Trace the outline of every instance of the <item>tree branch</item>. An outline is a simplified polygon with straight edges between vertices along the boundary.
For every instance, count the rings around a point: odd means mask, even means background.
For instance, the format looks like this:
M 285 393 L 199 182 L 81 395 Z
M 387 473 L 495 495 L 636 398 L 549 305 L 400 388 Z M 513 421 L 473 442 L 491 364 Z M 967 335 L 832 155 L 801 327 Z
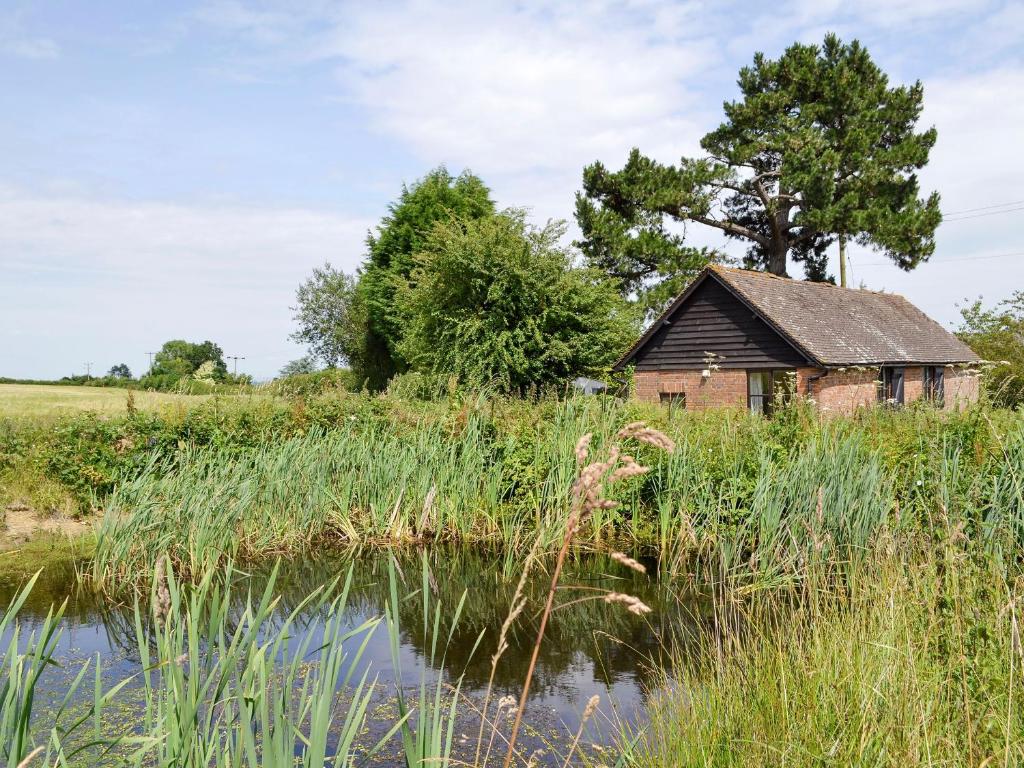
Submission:
M 765 247 L 771 243 L 768 238 L 753 230 L 733 222 L 725 221 L 719 221 L 702 216 L 698 216 L 691 214 L 682 218 L 688 218 L 696 222 L 719 229 L 728 233 L 740 236 L 752 240 Z

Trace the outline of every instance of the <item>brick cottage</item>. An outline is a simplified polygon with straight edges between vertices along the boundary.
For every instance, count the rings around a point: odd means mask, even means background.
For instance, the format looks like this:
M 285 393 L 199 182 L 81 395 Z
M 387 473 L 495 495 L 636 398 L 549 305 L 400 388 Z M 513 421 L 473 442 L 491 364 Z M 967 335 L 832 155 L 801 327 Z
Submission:
M 975 367 L 980 360 L 970 348 L 901 296 L 778 277 L 767 273 L 712 266 L 705 269 L 613 367 L 618 371 L 634 367 L 634 394 L 639 400 L 668 403 L 688 409 L 735 407 L 768 414 L 776 397 L 793 393 L 813 399 L 823 412 L 847 413 L 879 401 L 900 404 L 926 397 L 952 409 L 977 400 L 980 389 Z

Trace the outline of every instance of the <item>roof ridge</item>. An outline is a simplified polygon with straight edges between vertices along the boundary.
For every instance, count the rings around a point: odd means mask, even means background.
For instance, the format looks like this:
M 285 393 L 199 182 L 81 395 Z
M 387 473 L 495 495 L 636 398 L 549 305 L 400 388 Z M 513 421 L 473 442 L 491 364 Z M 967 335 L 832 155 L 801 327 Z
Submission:
M 912 304 L 903 294 L 882 290 L 844 286 L 829 282 L 807 280 L 778 275 L 760 270 L 753 270 L 712 263 L 707 266 L 710 270 L 721 273 L 738 273 L 744 275 L 748 275 L 759 278 L 777 280 L 810 287 L 829 289 L 838 289 L 862 294 L 866 293 L 888 297 L 895 297 Z

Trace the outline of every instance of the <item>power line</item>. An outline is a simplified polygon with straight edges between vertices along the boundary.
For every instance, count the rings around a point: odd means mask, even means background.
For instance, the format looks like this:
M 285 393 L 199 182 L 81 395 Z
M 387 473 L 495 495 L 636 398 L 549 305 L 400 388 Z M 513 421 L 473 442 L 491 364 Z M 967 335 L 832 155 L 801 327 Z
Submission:
M 958 211 L 948 212 L 943 215 L 946 216 L 955 216 L 961 214 L 978 212 L 979 211 L 985 211 L 997 208 L 1003 208 L 1009 206 L 1024 205 L 1024 200 L 1018 200 L 1004 203 L 988 205 L 970 209 L 966 209 Z
M 1020 211 L 1024 210 L 1024 205 L 1016 207 L 1008 208 L 1001 210 L 991 210 L 987 212 L 976 213 L 969 215 L 962 215 L 953 217 L 952 215 L 943 215 L 942 222 L 950 222 L 961 221 L 976 218 Z
M 1024 251 L 1013 252 L 996 254 L 958 257 L 925 262 L 931 264 L 942 264 L 955 262 L 981 260 L 1011 257 L 1016 256 L 1024 256 Z M 866 262 L 859 265 L 862 266 L 880 266 L 891 265 L 893 262 Z
M 243 356 L 227 356 L 227 358 L 234 361 L 234 366 L 233 375 L 237 375 L 237 364 L 239 360 L 243 360 L 247 359 Z

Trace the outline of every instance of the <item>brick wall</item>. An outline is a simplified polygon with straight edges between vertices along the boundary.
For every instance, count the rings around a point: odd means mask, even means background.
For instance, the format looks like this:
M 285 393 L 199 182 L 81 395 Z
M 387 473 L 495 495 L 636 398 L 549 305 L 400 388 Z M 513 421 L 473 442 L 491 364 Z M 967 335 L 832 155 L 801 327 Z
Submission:
M 860 370 L 853 369 L 839 370 L 831 370 L 824 376 L 810 383 L 810 389 L 802 387 L 799 392 L 813 399 L 822 413 L 850 414 L 860 407 L 867 407 L 877 402 L 878 372 L 876 368 Z M 822 372 L 817 369 L 799 369 L 806 372 L 805 377 L 809 378 Z M 798 382 L 800 378 L 798 370 Z
M 904 373 L 904 402 L 909 403 L 919 399 L 924 396 L 923 373 L 924 368 L 918 367 L 906 367 Z
M 635 373 L 634 386 L 635 397 L 641 401 L 658 403 L 662 394 L 685 394 L 687 410 L 700 410 L 719 407 L 747 408 L 747 370 L 727 369 L 714 371 L 705 379 L 700 370 L 658 371 L 639 371 Z M 878 368 L 854 369 L 832 369 L 823 377 L 819 368 L 797 368 L 797 394 L 813 399 L 823 414 L 851 414 L 859 408 L 874 406 L 878 401 Z M 977 401 L 979 394 L 979 380 L 976 372 L 947 367 L 945 371 L 945 409 L 957 409 Z M 923 397 L 923 368 L 907 367 L 904 374 L 904 402 L 909 403 Z
M 747 376 L 745 370 L 714 370 L 709 377 L 703 378 L 701 370 L 661 371 L 639 371 L 635 373 L 635 395 L 639 400 L 649 402 L 659 402 L 662 393 L 686 395 L 686 410 L 700 410 L 717 407 L 728 407 L 743 408 L 747 407 Z
M 835 413 L 850 414 L 860 407 L 870 406 L 878 402 L 878 369 L 862 369 L 830 370 L 826 376 L 811 383 L 810 390 L 802 385 L 798 391 L 814 399 L 823 413 Z M 948 410 L 961 408 L 978 400 L 979 393 L 979 381 L 975 372 L 946 366 L 944 375 L 945 395 L 944 407 Z M 910 403 L 924 397 L 923 367 L 906 367 L 904 374 L 904 403 Z M 806 371 L 805 380 L 815 374 L 815 369 L 800 369 L 797 376 L 800 381 L 800 371 Z
M 977 371 L 968 369 L 959 369 L 946 367 L 944 377 L 944 389 L 945 395 L 944 402 L 946 410 L 958 410 L 978 401 L 980 394 L 980 379 Z

